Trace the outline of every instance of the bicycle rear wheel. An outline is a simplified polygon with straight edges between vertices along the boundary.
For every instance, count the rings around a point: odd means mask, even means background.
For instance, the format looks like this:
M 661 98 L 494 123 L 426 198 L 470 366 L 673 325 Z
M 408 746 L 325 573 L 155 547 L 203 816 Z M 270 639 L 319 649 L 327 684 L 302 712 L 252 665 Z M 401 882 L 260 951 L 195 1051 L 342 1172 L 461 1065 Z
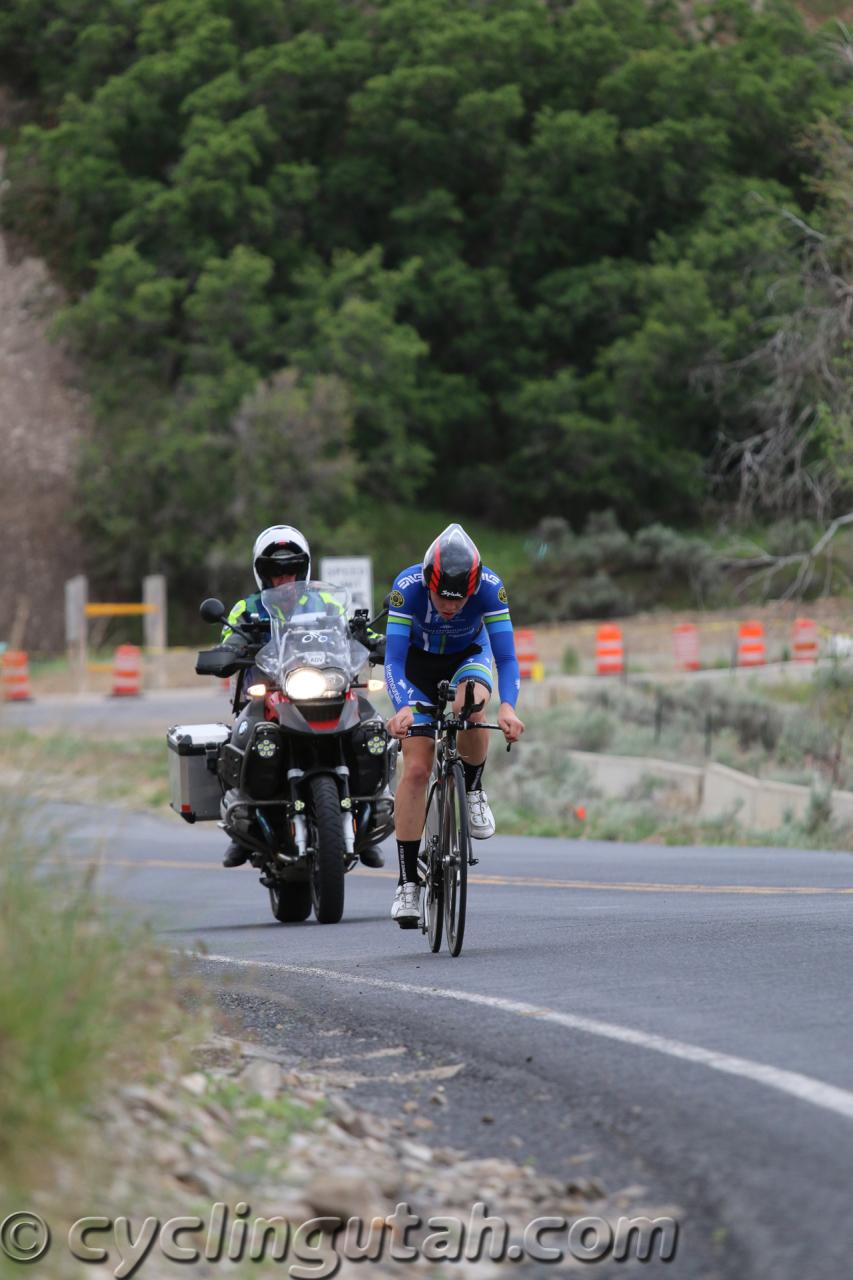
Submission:
M 458 956 L 461 952 L 465 926 L 467 891 L 467 877 L 470 849 L 467 802 L 463 768 L 458 761 L 445 779 L 443 806 L 443 838 L 441 842 L 444 867 L 444 921 L 448 947 L 452 956 Z
M 443 916 L 443 869 L 441 857 L 441 828 L 440 789 L 432 779 L 425 824 L 424 847 L 424 859 L 426 866 L 426 877 L 424 889 L 424 917 L 431 950 L 436 953 L 441 947 Z

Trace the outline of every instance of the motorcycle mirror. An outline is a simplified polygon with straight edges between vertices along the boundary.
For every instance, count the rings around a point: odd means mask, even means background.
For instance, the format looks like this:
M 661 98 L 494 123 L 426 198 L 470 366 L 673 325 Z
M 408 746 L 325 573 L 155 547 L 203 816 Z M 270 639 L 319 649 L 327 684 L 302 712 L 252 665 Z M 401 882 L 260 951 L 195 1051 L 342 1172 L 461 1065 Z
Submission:
M 207 598 L 202 603 L 199 610 L 201 618 L 205 621 L 211 623 L 217 623 L 227 619 L 223 602 L 216 598 Z

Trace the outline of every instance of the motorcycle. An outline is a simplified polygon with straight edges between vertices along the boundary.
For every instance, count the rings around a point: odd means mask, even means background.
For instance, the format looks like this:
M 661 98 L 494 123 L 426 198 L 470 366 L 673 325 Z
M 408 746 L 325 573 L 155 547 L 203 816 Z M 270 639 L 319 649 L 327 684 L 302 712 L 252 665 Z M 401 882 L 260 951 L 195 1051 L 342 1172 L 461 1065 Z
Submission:
M 357 677 L 365 662 L 382 662 L 385 638 L 372 631 L 364 609 L 347 621 L 348 592 L 319 582 L 297 582 L 261 592 L 270 622 L 227 624 L 246 642 L 239 652 L 228 644 L 198 653 L 197 674 L 236 678 L 233 726 L 178 726 L 170 731 L 169 744 L 179 764 L 173 768 L 172 804 L 188 820 L 217 815 L 225 832 L 246 850 L 269 894 L 273 916 L 281 922 L 304 921 L 313 911 L 319 923 L 338 923 L 344 911 L 344 875 L 358 863 L 360 854 L 384 840 L 393 830 L 393 789 L 399 744 L 387 734 L 383 720 L 362 691 L 368 686 Z M 204 600 L 200 615 L 211 624 L 228 622 L 220 600 Z

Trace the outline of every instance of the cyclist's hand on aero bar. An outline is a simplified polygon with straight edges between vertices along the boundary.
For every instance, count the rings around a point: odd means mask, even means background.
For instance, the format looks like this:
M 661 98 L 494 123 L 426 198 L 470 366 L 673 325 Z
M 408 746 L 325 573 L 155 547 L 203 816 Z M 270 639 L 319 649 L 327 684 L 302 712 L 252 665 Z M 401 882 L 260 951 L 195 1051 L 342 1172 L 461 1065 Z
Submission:
M 515 712 L 512 706 L 508 703 L 501 703 L 497 719 L 508 743 L 517 742 L 524 731 L 524 725 Z
M 402 739 L 406 736 L 414 721 L 414 711 L 410 706 L 406 706 L 394 714 L 387 722 L 387 731 L 393 737 Z

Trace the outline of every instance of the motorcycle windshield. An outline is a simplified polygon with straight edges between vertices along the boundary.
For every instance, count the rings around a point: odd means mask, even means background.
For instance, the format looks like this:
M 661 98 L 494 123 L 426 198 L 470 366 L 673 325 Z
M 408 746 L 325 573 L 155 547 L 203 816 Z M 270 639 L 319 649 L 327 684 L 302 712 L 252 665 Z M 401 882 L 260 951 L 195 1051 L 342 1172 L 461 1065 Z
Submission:
M 316 581 L 298 581 L 262 591 L 261 599 L 270 617 L 271 639 L 256 655 L 256 665 L 283 690 L 289 674 L 300 668 L 343 672 L 347 685 L 353 681 L 368 655 L 367 649 L 351 637 L 347 616 L 349 597 L 345 589 Z

